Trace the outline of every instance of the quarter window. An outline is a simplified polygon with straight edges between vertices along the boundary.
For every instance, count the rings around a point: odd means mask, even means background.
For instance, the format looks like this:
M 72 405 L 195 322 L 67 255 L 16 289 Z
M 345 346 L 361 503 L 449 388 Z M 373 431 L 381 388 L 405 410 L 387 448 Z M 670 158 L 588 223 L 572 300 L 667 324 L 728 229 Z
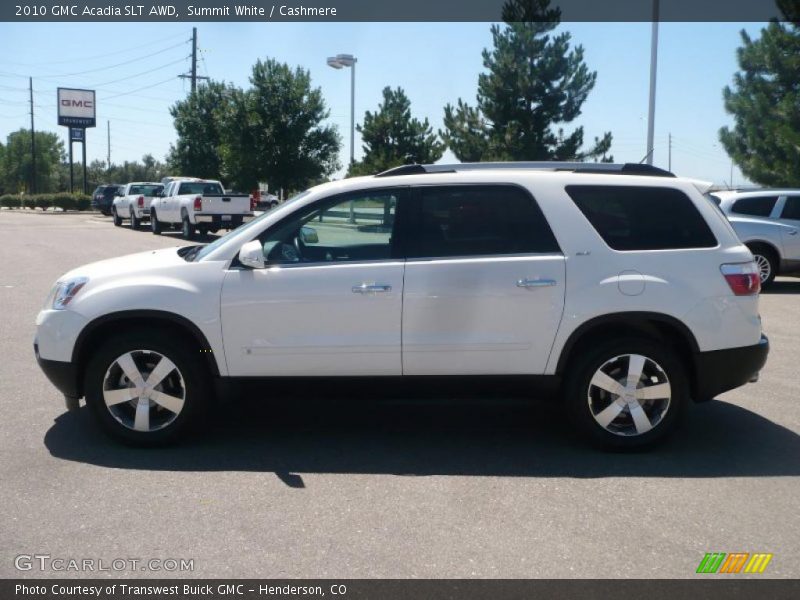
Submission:
M 786 198 L 784 208 L 783 207 L 781 218 L 793 220 L 800 220 L 800 196 L 790 196 Z
M 404 244 L 405 254 L 410 258 L 451 257 L 560 252 L 558 245 L 549 226 L 534 199 L 525 191 L 514 186 L 465 186 L 427 187 L 418 187 L 407 238 Z
M 731 211 L 735 213 L 752 216 L 767 217 L 770 215 L 778 198 L 777 196 L 763 197 L 746 197 L 735 201 L 732 206 Z
M 573 185 L 566 188 L 567 193 L 598 233 L 611 248 L 622 251 L 698 248 L 715 247 L 717 240 L 690 198 L 679 190 L 668 188 L 625 186 L 587 186 Z

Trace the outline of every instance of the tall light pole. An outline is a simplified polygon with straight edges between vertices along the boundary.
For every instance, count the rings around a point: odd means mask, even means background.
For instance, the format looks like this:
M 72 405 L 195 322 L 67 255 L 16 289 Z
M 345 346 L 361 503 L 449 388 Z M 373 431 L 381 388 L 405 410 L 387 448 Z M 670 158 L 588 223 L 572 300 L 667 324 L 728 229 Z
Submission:
M 653 0 L 653 19 L 652 24 L 651 47 L 650 81 L 649 94 L 648 128 L 647 135 L 647 149 L 646 162 L 649 166 L 653 164 L 654 144 L 654 125 L 656 94 L 657 55 L 658 47 L 658 29 L 659 7 L 659 0 Z
M 334 57 L 328 57 L 327 62 L 328 66 L 337 69 L 341 69 L 348 66 L 351 70 L 351 117 L 350 140 L 350 165 L 354 164 L 354 136 L 355 126 L 354 105 L 355 83 L 355 67 L 357 60 L 352 54 L 339 54 Z

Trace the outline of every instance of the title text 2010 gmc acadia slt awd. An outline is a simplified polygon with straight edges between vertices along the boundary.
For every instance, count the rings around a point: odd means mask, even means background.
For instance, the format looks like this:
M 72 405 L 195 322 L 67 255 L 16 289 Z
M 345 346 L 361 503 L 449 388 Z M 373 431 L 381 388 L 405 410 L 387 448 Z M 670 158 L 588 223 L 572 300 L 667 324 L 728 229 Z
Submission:
M 648 166 L 565 163 L 494 163 L 467 165 L 409 165 L 374 176 L 334 182 L 315 187 L 209 245 L 159 250 L 93 263 L 61 276 L 37 319 L 35 352 L 42 369 L 74 408 L 83 396 L 106 431 L 128 442 L 149 445 L 171 441 L 196 423 L 209 405 L 216 379 L 301 377 L 432 378 L 439 376 L 549 378 L 560 385 L 564 404 L 579 430 L 598 444 L 625 448 L 650 444 L 670 432 L 688 400 L 704 401 L 756 378 L 769 352 L 758 314 L 759 275 L 749 250 L 741 243 L 720 211 L 702 195 L 702 185 Z

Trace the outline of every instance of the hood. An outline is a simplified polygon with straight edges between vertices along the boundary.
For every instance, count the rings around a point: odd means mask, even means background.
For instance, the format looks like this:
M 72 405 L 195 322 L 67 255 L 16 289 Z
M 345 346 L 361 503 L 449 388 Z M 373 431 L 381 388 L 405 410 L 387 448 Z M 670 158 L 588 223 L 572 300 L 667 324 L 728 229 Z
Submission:
M 169 267 L 186 262 L 178 253 L 181 247 L 175 247 L 142 252 L 104 260 L 87 264 L 72 270 L 59 277 L 59 281 L 75 277 L 88 277 L 90 281 L 124 273 L 134 273 L 138 271 L 147 271 L 152 272 L 155 267 Z

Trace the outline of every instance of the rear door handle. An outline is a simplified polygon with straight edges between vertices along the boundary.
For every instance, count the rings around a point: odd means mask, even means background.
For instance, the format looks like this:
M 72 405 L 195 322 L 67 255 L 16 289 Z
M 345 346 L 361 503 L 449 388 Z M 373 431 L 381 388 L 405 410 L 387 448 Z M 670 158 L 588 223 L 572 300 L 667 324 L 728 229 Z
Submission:
M 798 233 L 796 229 L 793 229 L 788 232 L 789 235 L 797 235 L 797 233 Z
M 516 282 L 517 287 L 524 288 L 529 288 L 550 287 L 556 285 L 556 281 L 552 279 L 529 279 L 521 279 Z
M 362 283 L 352 287 L 352 293 L 364 294 L 385 293 L 391 292 L 392 286 L 387 284 L 378 284 Z

